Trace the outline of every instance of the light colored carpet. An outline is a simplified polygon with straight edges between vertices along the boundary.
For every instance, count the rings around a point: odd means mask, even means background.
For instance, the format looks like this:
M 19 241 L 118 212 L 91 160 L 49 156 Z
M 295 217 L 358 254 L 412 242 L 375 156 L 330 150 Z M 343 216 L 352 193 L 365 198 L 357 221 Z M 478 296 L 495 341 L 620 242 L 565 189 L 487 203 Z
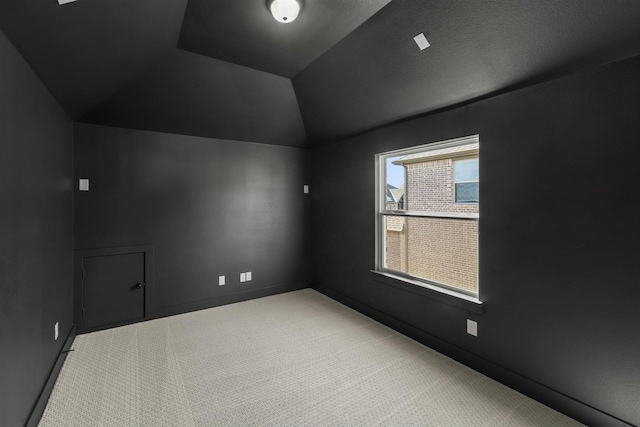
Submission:
M 393 425 L 448 426 L 577 426 L 581 424 L 410 339 L 310 289 L 298 291 L 78 336 L 61 372 L 41 421 L 40 427 L 141 426 L 379 426 Z

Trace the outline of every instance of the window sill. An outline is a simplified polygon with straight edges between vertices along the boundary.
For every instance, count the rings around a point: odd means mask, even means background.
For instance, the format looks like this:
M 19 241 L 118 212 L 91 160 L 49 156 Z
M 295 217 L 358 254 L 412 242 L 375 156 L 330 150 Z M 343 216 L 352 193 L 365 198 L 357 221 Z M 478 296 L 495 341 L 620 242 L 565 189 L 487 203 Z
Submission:
M 473 313 L 480 314 L 484 314 L 484 304 L 476 298 L 468 295 L 430 285 L 426 283 L 402 277 L 386 272 L 371 270 L 370 272 L 375 280 L 381 283 L 414 293 Z

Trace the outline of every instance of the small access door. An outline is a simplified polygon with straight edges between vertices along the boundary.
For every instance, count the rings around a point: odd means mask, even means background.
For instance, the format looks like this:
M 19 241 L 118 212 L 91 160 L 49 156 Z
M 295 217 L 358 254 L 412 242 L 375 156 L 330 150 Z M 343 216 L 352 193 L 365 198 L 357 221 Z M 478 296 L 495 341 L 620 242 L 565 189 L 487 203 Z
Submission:
M 98 250 L 95 254 L 85 254 L 78 259 L 81 263 L 80 301 L 81 305 L 81 331 L 85 332 L 111 326 L 115 326 L 143 320 L 146 316 L 145 305 L 148 290 L 147 283 L 146 259 L 148 255 L 145 251 L 126 253 L 100 254 Z

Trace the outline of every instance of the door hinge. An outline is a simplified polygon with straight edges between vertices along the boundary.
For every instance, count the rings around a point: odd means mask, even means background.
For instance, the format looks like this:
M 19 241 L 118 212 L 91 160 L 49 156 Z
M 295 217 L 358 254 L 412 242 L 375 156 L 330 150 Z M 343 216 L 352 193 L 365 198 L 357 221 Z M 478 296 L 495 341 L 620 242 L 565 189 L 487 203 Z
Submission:
M 82 273 L 82 277 L 84 280 L 85 276 L 85 272 L 83 268 L 81 272 Z

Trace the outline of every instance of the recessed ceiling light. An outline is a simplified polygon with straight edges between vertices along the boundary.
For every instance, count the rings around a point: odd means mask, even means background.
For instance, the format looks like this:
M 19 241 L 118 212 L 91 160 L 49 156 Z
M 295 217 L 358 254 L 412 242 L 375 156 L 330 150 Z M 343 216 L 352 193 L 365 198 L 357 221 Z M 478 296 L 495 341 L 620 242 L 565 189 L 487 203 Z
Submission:
M 63 5 L 69 3 L 77 1 L 75 0 L 58 0 L 59 5 Z
M 414 40 L 420 49 L 421 50 L 423 50 L 429 47 L 430 45 L 423 32 L 414 37 Z
M 270 7 L 271 12 L 276 20 L 282 23 L 287 23 L 291 22 L 296 19 L 299 13 L 300 9 L 300 4 L 298 0 L 272 0 Z

